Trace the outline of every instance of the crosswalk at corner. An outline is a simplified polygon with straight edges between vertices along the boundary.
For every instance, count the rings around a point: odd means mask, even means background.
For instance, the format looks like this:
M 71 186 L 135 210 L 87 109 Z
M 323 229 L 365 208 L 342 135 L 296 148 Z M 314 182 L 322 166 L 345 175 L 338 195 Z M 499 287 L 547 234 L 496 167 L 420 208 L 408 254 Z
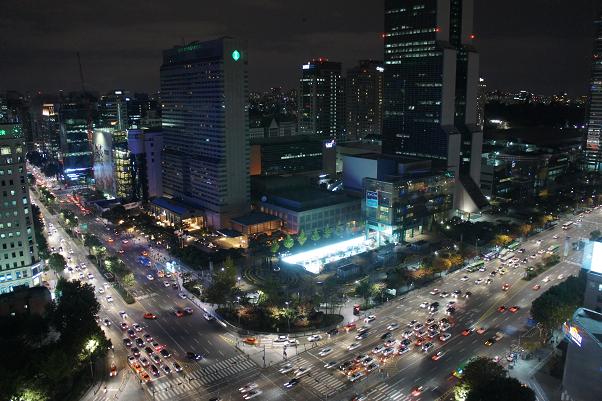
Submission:
M 402 394 L 401 390 L 392 387 L 385 382 L 381 382 L 380 384 L 368 391 L 366 393 L 368 400 L 373 401 L 407 401 L 412 398 L 407 394 L 406 395 Z
M 194 370 L 189 372 L 185 375 L 172 374 L 168 377 L 164 377 L 154 382 L 153 386 L 149 387 L 149 391 L 155 400 L 161 401 L 174 400 L 179 398 L 192 391 L 196 391 L 199 387 L 208 386 L 221 382 L 227 382 L 226 378 L 240 375 L 246 371 L 255 372 L 258 366 L 245 355 L 237 355 L 237 356 L 205 366 L 199 366 Z
M 320 367 L 319 369 L 311 369 L 303 378 L 301 382 L 302 383 L 309 386 L 317 391 L 321 395 L 325 395 L 329 397 L 334 395 L 340 391 L 346 386 L 346 382 L 342 379 L 334 375 L 334 371 L 328 371 Z M 282 366 L 290 362 L 296 369 L 305 367 L 306 368 L 314 366 L 311 362 L 304 358 L 304 354 L 300 354 L 291 358 L 277 366 Z

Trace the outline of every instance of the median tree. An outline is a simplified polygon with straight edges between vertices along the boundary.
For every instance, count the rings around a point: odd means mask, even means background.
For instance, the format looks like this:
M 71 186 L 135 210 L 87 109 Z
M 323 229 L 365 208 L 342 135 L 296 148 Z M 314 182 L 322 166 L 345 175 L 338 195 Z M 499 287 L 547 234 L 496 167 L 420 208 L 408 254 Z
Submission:
M 67 265 L 66 259 L 60 254 L 58 253 L 53 253 L 49 256 L 48 260 L 48 264 L 49 268 L 58 273 L 63 271 Z
M 318 230 L 316 229 L 312 232 L 311 239 L 314 242 L 320 241 L 321 237 Z
M 283 242 L 283 246 L 289 250 L 294 246 L 294 241 L 290 234 L 287 234 L 287 235 Z
M 304 230 L 301 230 L 297 236 L 297 242 L 298 242 L 300 246 L 302 246 L 306 243 L 307 239 L 307 235 L 305 234 Z

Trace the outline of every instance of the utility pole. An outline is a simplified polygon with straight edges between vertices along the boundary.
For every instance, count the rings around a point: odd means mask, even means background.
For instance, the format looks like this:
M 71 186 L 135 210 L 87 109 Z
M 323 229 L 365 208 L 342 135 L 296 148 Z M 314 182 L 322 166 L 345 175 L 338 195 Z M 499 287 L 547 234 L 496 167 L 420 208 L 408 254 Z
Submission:
M 265 369 L 266 365 L 266 352 L 265 343 L 263 346 L 263 366 Z

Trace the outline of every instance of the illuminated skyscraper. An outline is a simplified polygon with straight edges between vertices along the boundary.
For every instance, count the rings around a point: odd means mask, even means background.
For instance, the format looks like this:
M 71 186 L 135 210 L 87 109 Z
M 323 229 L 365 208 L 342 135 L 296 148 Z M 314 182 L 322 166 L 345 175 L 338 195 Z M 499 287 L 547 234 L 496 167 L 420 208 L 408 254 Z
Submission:
M 347 121 L 346 123 L 347 133 L 350 138 L 363 138 L 369 135 L 373 135 L 380 136 L 382 123 L 383 91 L 383 74 L 384 70 L 382 61 L 368 60 L 361 60 L 358 65 L 352 68 L 347 71 L 345 92 L 346 96 L 346 100 L 345 104 Z
M 473 0 L 385 0 L 385 55 L 383 142 L 383 152 L 391 154 L 417 156 L 446 160 L 448 168 L 453 171 L 457 182 L 454 202 L 457 209 L 472 213 L 485 205 L 486 201 L 479 188 L 482 140 L 482 133 L 477 124 L 478 55 L 473 45 Z
M 299 134 L 314 135 L 333 138 L 342 138 L 345 134 L 345 116 L 344 81 L 341 75 L 341 63 L 329 61 L 323 58 L 319 58 L 302 65 L 299 92 L 298 106 L 299 110 L 298 114 Z
M 602 171 L 602 68 L 602 13 L 595 22 L 596 27 L 594 41 L 590 87 L 589 111 L 587 121 L 587 140 L 585 152 L 585 166 L 587 170 L 594 171 Z
M 249 207 L 250 198 L 248 96 L 247 56 L 246 43 L 232 38 L 221 38 L 212 41 L 194 42 L 184 46 L 177 46 L 163 52 L 163 63 L 160 70 L 161 86 L 162 124 L 164 141 L 163 164 L 163 190 L 165 195 L 204 208 L 208 225 L 219 227 L 227 226 L 230 218 L 244 213 Z

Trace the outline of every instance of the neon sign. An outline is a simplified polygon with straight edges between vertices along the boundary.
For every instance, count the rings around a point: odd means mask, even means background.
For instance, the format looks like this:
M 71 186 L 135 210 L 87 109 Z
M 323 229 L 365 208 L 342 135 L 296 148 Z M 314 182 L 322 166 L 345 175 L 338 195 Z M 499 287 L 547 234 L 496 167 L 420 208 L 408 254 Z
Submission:
M 241 54 L 238 50 L 234 50 L 231 55 L 233 60 L 236 61 L 240 60 Z
M 569 332 L 569 336 L 572 341 L 580 347 L 581 347 L 582 343 L 582 336 L 580 335 L 578 330 L 577 327 L 571 326 L 570 325 Z

